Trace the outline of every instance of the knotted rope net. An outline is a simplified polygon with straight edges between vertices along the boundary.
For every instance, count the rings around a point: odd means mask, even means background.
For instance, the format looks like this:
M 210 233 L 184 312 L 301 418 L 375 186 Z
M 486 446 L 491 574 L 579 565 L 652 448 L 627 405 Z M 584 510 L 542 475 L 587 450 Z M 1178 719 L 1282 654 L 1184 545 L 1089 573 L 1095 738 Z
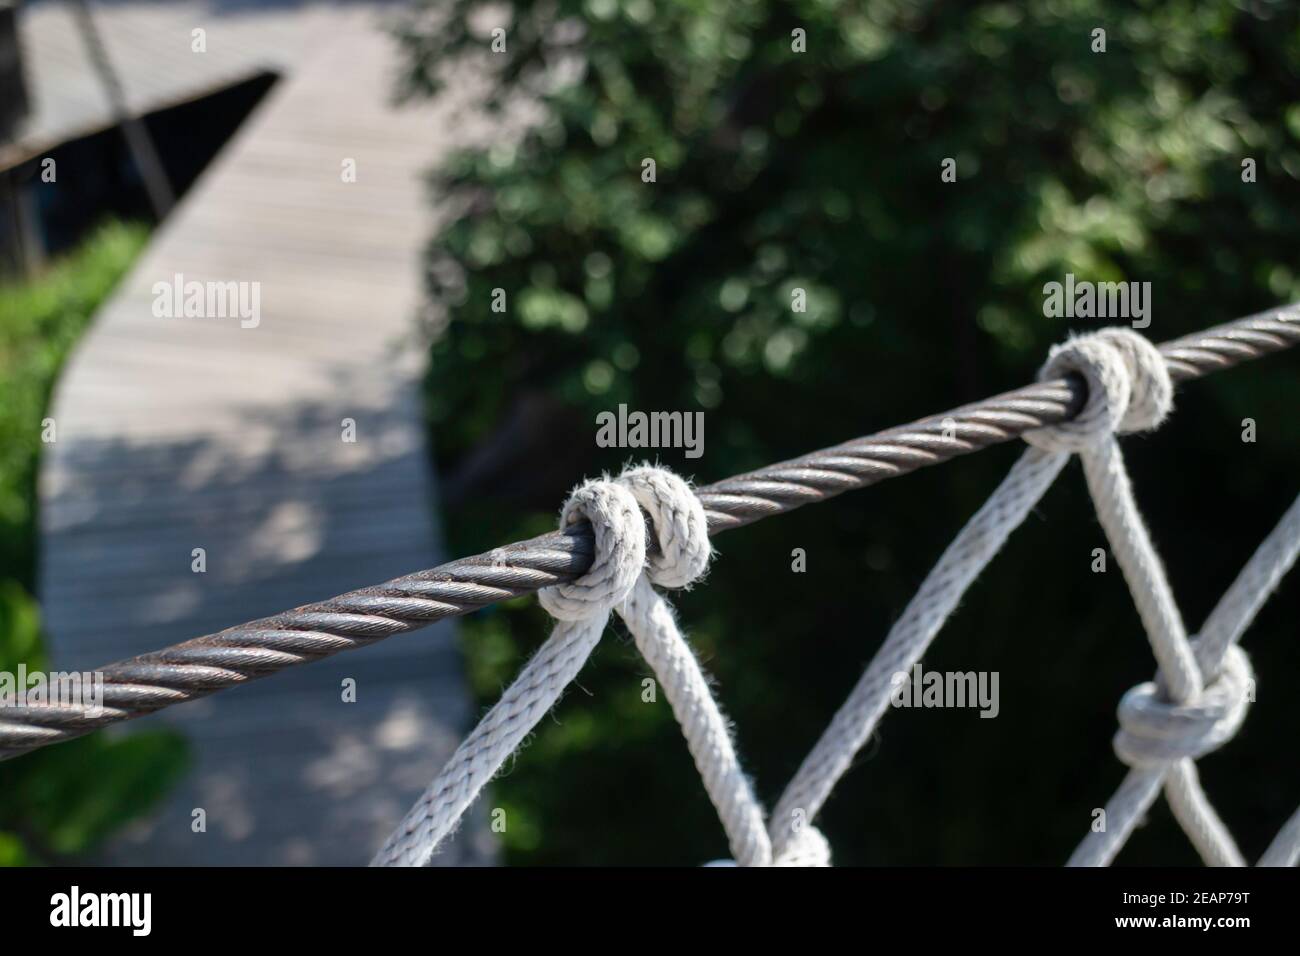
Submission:
M 1206 863 L 1236 865 L 1246 862 L 1200 785 L 1195 760 L 1233 739 L 1255 691 L 1250 662 L 1237 643 L 1300 551 L 1300 499 L 1292 505 L 1225 593 L 1194 639 L 1189 637 L 1132 492 L 1116 435 L 1156 428 L 1170 411 L 1174 384 L 1300 344 L 1300 306 L 1290 304 L 1155 346 L 1126 328 L 1076 338 L 1053 350 L 1036 384 L 694 489 L 664 469 L 646 466 L 579 487 L 564 509 L 559 530 L 103 666 L 103 703 L 19 701 L 0 708 L 1 761 L 535 591 L 557 622 L 554 633 L 428 788 L 375 857 L 377 864 L 427 864 L 482 789 L 579 672 L 613 612 L 622 617 L 667 694 L 738 863 L 745 865 L 827 865 L 830 846 L 812 822 L 889 705 L 894 679 L 915 667 L 968 588 L 1051 485 L 1071 455 L 1079 454 L 1093 502 L 1139 612 L 1158 668 L 1154 679 L 1123 696 L 1114 752 L 1131 770 L 1105 807 L 1107 827 L 1087 835 L 1068 861 L 1074 865 L 1108 865 L 1161 792 Z M 660 589 L 688 587 L 704 573 L 711 553 L 710 536 L 1020 437 L 1031 445 L 942 555 L 769 814 L 764 813 L 742 769 L 724 717 Z M 1258 862 L 1262 865 L 1295 865 L 1300 854 L 1300 814 L 1297 810 Z
M 895 674 L 911 672 L 968 589 L 1050 487 L 1072 455 L 1079 455 L 1098 518 L 1124 576 L 1156 661 L 1156 678 L 1130 690 L 1119 703 L 1114 751 L 1131 770 L 1105 808 L 1105 829 L 1089 832 L 1069 859 L 1069 865 L 1109 864 L 1162 790 L 1179 823 L 1207 865 L 1245 865 L 1245 860 L 1201 786 L 1194 761 L 1229 742 L 1240 728 L 1255 692 L 1251 664 L 1237 642 L 1300 552 L 1300 497 L 1288 510 L 1231 585 L 1194 639 L 1189 636 L 1134 496 L 1116 436 L 1155 429 L 1168 417 L 1174 396 L 1170 364 L 1160 350 L 1129 328 L 1111 328 L 1055 346 L 1038 377 L 1046 382 L 1075 373 L 1087 384 L 1083 405 L 1072 418 L 1022 434 L 1030 446 L 942 555 L 772 809 L 765 814 L 740 763 L 727 722 L 666 598 L 657 589 L 687 588 L 705 573 L 711 553 L 705 507 L 688 484 L 663 467 L 641 466 L 579 486 L 566 502 L 559 521 L 562 531 L 585 519 L 594 531 L 594 560 L 583 576 L 539 591 L 542 605 L 556 621 L 553 632 L 409 811 L 374 859 L 376 865 L 427 865 L 477 796 L 573 681 L 597 644 L 612 612 L 620 615 L 664 691 L 727 837 L 736 864 L 748 866 L 828 866 L 830 844 L 812 823 L 889 706 Z M 1258 864 L 1290 867 L 1300 858 L 1300 814 L 1297 809 Z

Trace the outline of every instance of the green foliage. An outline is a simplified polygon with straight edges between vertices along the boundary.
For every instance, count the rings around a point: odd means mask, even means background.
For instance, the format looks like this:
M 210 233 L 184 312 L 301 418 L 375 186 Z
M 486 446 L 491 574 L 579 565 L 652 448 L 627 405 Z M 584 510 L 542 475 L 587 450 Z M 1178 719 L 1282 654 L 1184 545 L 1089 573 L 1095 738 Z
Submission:
M 0 387 L 5 399 L 0 404 L 0 578 L 15 578 L 30 590 L 34 577 L 35 480 L 41 442 L 42 420 L 57 373 L 99 303 L 103 301 L 145 242 L 148 233 L 144 226 L 109 222 L 66 259 L 53 264 L 43 275 L 31 282 L 0 282 Z
M 34 670 L 44 670 L 46 661 L 41 641 L 38 609 L 22 587 L 15 580 L 0 581 L 0 671 L 12 671 L 15 666 L 21 663 Z
M 0 465 L 0 672 L 14 673 L 21 663 L 30 671 L 48 670 L 36 604 L 30 595 L 35 573 L 36 529 L 36 476 L 42 440 L 42 425 L 55 379 L 74 342 L 147 240 L 144 226 L 108 223 L 68 257 L 31 282 L 0 284 Z M 0 764 L 0 866 L 59 861 L 87 852 L 113 831 L 154 803 L 179 775 L 185 764 L 184 743 L 170 732 L 139 732 L 114 738 L 96 734 Z
M 175 732 L 137 731 L 128 736 L 112 738 L 99 733 L 27 755 L 0 766 L 0 826 L 15 830 L 27 840 L 26 858 L 59 860 L 85 853 L 164 796 L 186 768 L 185 742 Z
M 462 152 L 434 180 L 439 194 L 462 210 L 429 248 L 430 292 L 450 313 L 434 349 L 428 393 L 432 435 L 452 496 L 448 529 L 457 551 L 480 551 L 543 526 L 578 472 L 618 466 L 621 456 L 592 448 L 594 414 L 624 401 L 639 409 L 707 410 L 704 459 L 661 458 L 708 481 L 1022 384 L 1071 325 L 1043 316 L 1043 283 L 1064 279 L 1151 281 L 1157 341 L 1300 297 L 1300 11 L 1290 4 L 1229 2 L 972 4 L 650 0 L 512 1 L 491 17 L 465 1 L 431 4 L 402 27 L 412 93 L 427 95 L 461 55 L 497 69 L 490 99 L 499 106 L 537 95 L 542 115 L 517 142 Z M 869 762 L 849 777 L 825 819 L 840 860 L 884 862 L 1059 862 L 1120 776 L 1107 744 L 1117 697 L 1153 667 L 1117 573 L 1099 581 L 1086 568 L 1100 536 L 1073 474 L 1043 507 L 1051 520 L 1021 531 L 926 660 L 927 668 L 1002 672 L 1004 716 L 991 722 L 925 712 L 891 716 Z M 772 801 L 944 544 L 990 490 L 1014 451 L 1003 449 L 723 537 L 710 585 L 682 598 L 682 614 L 740 729 L 742 754 Z M 642 666 L 628 646 L 607 640 L 581 682 L 590 695 L 546 721 L 493 798 L 513 810 L 506 845 L 524 862 L 690 862 L 726 852 L 666 709 L 638 703 Z M 1136 479 L 1193 627 L 1294 493 L 1299 388 L 1291 356 L 1187 388 L 1181 416 L 1131 455 Z M 1250 852 L 1291 812 L 1300 784 L 1294 767 L 1260 780 L 1270 743 L 1295 734 L 1297 718 L 1263 696 L 1244 735 L 1207 767 Z M 465 644 L 483 701 L 494 698 L 546 625 L 527 601 L 466 620 Z M 1273 641 L 1297 603 L 1284 595 L 1260 622 L 1259 674 L 1296 665 Z M 1161 816 L 1131 858 L 1181 862 L 1187 847 Z M 1025 769 L 1021 755 L 1064 745 L 1071 759 Z M 990 827 L 1008 816 L 1008 780 L 1024 795 L 1014 833 Z M 1219 781 L 1214 767 L 1255 766 L 1247 786 Z M 487 55 L 489 27 L 508 27 L 507 53 Z M 1268 432 L 1255 446 L 1238 439 L 1246 415 Z M 791 548 L 808 550 L 809 574 L 789 573 Z M 1215 506 L 1239 501 L 1251 518 L 1226 521 Z M 956 159 L 957 182 L 940 182 L 941 161 Z M 1092 52 L 1092 30 L 1107 30 L 1107 52 Z M 1258 182 L 1242 182 L 1243 159 L 1256 160 Z M 807 311 L 791 310 L 793 289 L 807 290 Z M 806 30 L 806 53 L 791 52 L 794 29 Z M 508 309 L 493 311 L 493 289 L 506 290 Z M 642 181 L 644 159 L 656 160 L 656 182 Z M 510 478 L 483 472 L 494 455 Z

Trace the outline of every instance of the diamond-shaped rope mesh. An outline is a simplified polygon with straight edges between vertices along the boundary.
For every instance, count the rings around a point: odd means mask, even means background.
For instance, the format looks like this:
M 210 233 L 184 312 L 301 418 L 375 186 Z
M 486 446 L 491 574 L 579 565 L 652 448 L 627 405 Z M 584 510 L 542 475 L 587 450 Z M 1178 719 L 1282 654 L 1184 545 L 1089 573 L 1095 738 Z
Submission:
M 645 467 L 581 487 L 567 503 L 561 523 L 584 518 L 593 525 L 597 554 L 591 570 L 577 581 L 541 591 L 543 603 L 558 623 L 550 638 L 453 756 L 374 860 L 383 865 L 426 864 L 473 800 L 578 674 L 614 611 L 623 618 L 671 704 L 738 863 L 745 865 L 829 865 L 830 846 L 812 822 L 889 706 L 899 676 L 911 673 L 968 588 L 1047 491 L 1074 453 L 1080 457 L 1094 507 L 1127 584 L 1157 663 L 1156 679 L 1133 688 L 1120 703 L 1115 752 L 1131 771 L 1068 862 L 1072 865 L 1105 865 L 1112 861 L 1163 788 L 1174 815 L 1208 865 L 1244 865 L 1244 858 L 1201 787 L 1194 761 L 1233 739 L 1255 694 L 1252 670 L 1238 640 L 1300 552 L 1300 497 L 1289 509 L 1226 592 L 1194 641 L 1188 636 L 1165 573 L 1136 503 L 1116 434 L 1154 429 L 1172 405 L 1172 385 L 1165 359 L 1146 339 L 1122 327 L 1077 338 L 1053 349 L 1041 377 L 1078 373 L 1089 386 L 1084 408 L 1069 421 L 1024 434 L 1031 446 L 941 556 L 768 816 L 764 814 L 739 763 L 726 722 L 666 600 L 651 586 L 686 587 L 704 571 L 710 551 L 704 508 L 688 486 L 665 469 Z M 1295 865 L 1300 854 L 1300 809 L 1258 862 L 1262 865 Z M 659 551 L 647 550 L 642 510 L 650 517 Z

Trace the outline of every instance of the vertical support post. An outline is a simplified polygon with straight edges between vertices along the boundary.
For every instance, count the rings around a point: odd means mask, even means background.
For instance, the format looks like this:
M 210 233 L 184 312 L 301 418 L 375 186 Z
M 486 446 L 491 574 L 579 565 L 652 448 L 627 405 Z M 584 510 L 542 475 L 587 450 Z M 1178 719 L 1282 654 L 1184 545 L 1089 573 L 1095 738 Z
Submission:
M 130 112 L 122 86 L 114 70 L 90 10 L 88 0 L 72 0 L 72 7 L 89 54 L 104 87 L 115 122 L 121 126 L 129 150 L 143 181 L 156 218 L 161 221 L 175 204 L 174 195 L 162 163 L 143 121 Z

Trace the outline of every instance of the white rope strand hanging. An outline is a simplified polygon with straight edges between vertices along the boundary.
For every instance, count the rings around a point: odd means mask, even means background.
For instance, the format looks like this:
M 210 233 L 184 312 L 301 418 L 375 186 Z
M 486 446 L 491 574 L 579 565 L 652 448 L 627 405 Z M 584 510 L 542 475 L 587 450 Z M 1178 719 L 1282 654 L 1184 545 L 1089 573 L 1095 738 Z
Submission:
M 686 588 L 706 570 L 711 553 L 703 507 L 685 482 L 667 470 L 647 466 L 626 471 L 616 480 L 591 481 L 576 489 L 561 514 L 561 527 L 585 516 L 595 528 L 596 554 L 591 570 L 577 581 L 540 591 L 540 601 L 558 622 L 550 638 L 460 747 L 387 841 L 373 862 L 377 865 L 427 865 L 441 842 L 452 832 L 467 808 L 539 721 L 557 703 L 599 641 L 612 610 L 620 613 L 664 690 L 728 836 L 732 851 L 745 865 L 767 865 L 773 860 L 762 812 L 741 769 L 725 722 L 696 660 L 678 629 L 671 608 L 651 585 Z M 647 564 L 643 507 L 654 527 L 659 549 Z
M 970 586 L 1049 488 L 1069 458 L 1063 454 L 1030 449 L 1024 452 L 1004 481 L 949 546 L 893 627 L 852 692 L 795 774 L 773 811 L 769 830 L 776 851 L 781 852 L 819 812 L 838 780 L 842 777 L 888 707 L 895 673 L 908 673 L 922 656 Z

